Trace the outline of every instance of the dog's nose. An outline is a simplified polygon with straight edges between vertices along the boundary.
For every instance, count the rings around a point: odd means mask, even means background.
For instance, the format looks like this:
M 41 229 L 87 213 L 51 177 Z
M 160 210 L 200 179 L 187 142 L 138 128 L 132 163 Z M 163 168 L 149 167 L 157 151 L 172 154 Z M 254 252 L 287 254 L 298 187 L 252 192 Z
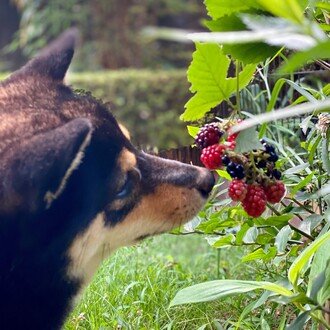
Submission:
M 207 198 L 209 195 L 215 183 L 215 179 L 213 173 L 206 169 L 201 169 L 202 173 L 201 180 L 198 189 L 204 198 Z

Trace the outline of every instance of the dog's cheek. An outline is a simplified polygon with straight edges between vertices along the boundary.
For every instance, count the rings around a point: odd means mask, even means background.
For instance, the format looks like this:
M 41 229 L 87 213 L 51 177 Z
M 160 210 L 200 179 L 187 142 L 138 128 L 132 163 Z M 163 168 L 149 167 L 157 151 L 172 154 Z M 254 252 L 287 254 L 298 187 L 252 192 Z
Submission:
M 156 188 L 153 194 L 150 194 L 143 197 L 135 208 L 121 221 L 113 226 L 106 225 L 112 219 L 106 219 L 104 212 L 98 214 L 89 227 L 81 234 L 77 236 L 71 245 L 68 251 L 69 266 L 67 272 L 69 278 L 80 281 L 82 287 L 88 284 L 101 262 L 119 247 L 133 244 L 139 239 L 168 231 L 186 222 L 196 215 L 203 205 L 204 200 L 196 189 L 188 189 L 167 184 L 163 184 Z
M 136 228 L 135 238 L 153 235 L 165 232 L 174 228 L 190 220 L 195 216 L 205 203 L 205 201 L 196 189 L 189 189 L 184 187 L 180 187 L 168 184 L 162 184 L 156 188 L 154 192 L 142 198 L 138 206 L 135 207 L 127 216 L 123 222 L 123 224 L 129 224 L 130 227 Z

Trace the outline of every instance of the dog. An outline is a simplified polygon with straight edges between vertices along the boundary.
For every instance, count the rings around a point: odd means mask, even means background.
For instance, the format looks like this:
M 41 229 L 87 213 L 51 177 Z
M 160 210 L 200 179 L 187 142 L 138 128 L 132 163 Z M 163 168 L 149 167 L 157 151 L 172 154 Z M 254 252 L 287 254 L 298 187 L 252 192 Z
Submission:
M 0 329 L 60 329 L 79 294 L 88 283 L 102 260 L 119 247 L 134 244 L 146 237 L 163 233 L 188 221 L 204 206 L 214 184 L 213 175 L 206 169 L 150 155 L 136 149 L 131 143 L 128 131 L 117 122 L 104 103 L 87 94 L 78 94 L 62 82 L 72 59 L 77 38 L 77 31 L 73 29 L 66 31 L 24 66 L 0 83 L 0 294 L 1 304 Z

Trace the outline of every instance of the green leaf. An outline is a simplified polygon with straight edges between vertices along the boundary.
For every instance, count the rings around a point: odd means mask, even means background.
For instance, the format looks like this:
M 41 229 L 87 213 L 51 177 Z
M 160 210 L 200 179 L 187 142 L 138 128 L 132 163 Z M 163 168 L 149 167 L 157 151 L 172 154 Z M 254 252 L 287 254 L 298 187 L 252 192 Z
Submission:
M 259 289 L 271 291 L 277 294 L 283 295 L 288 297 L 292 295 L 291 291 L 277 284 L 269 282 L 265 282 L 232 280 L 216 280 L 199 284 L 180 290 L 176 295 L 170 304 L 170 307 L 189 303 L 193 303 L 210 301 L 229 296 L 247 292 L 257 290 Z
M 282 73 L 293 72 L 305 64 L 305 63 L 319 59 L 326 59 L 330 58 L 330 41 L 324 41 L 326 42 L 321 42 L 309 49 L 295 54 L 283 65 L 278 69 L 279 73 Z
M 308 286 L 307 293 L 315 302 L 318 296 L 325 281 L 325 275 L 324 271 L 325 271 L 330 260 L 329 249 L 330 251 L 330 240 L 322 245 L 316 252 L 311 265 L 311 270 L 310 270 Z
M 324 278 L 325 278 L 321 289 L 318 295 L 318 301 L 320 305 L 323 305 L 329 298 L 330 300 L 330 262 L 328 259 L 328 262 L 324 271 Z
M 253 128 L 249 128 L 249 129 L 242 131 L 238 136 L 236 140 L 236 143 L 235 152 L 242 153 L 251 151 L 254 149 L 261 149 L 263 148 L 261 143 L 260 143 L 257 131 Z
M 191 84 L 190 92 L 196 92 L 196 94 L 189 100 L 185 106 L 186 110 L 181 117 L 183 120 L 190 121 L 196 120 L 203 117 L 204 114 L 223 101 L 229 98 L 236 90 L 237 78 L 227 78 L 227 72 L 229 67 L 230 61 L 228 57 L 224 55 L 219 45 L 215 44 L 202 44 L 196 43 L 196 50 L 193 54 L 193 60 L 188 70 L 188 80 Z M 239 73 L 239 89 L 243 88 L 248 84 L 252 77 L 255 70 L 255 65 L 248 65 Z
M 257 228 L 255 227 L 250 227 L 246 232 L 245 236 L 243 238 L 243 242 L 246 243 L 255 243 L 255 241 L 257 237 L 259 232 Z
M 314 176 L 314 174 L 312 171 L 307 177 L 302 180 L 296 185 L 295 185 L 293 189 L 291 189 L 291 195 L 293 196 L 300 190 L 311 182 Z
M 290 168 L 282 173 L 285 175 L 296 174 L 301 172 L 305 170 L 305 169 L 309 167 L 309 164 L 308 163 L 305 163 L 298 165 Z
M 280 47 L 274 46 L 269 45 L 263 42 L 250 42 L 252 43 L 240 44 L 227 44 L 223 45 L 223 49 L 226 54 L 230 54 L 233 58 L 242 62 L 246 65 L 249 64 L 258 63 L 263 61 L 270 57 L 272 57 L 279 51 Z
M 286 225 L 287 223 L 288 225 L 289 220 L 293 218 L 294 215 L 290 213 L 286 214 L 285 214 L 277 216 L 273 216 L 269 217 L 266 219 L 256 219 L 255 222 L 256 225 L 265 225 L 281 227 Z
M 304 19 L 304 11 L 308 1 L 284 0 L 268 1 L 270 0 L 258 0 L 256 1 L 268 11 L 274 15 L 288 19 L 296 23 L 303 23 Z
M 269 57 L 272 57 L 279 49 L 279 47 L 271 46 L 265 43 L 261 42 L 253 42 L 255 43 L 241 44 L 229 44 L 223 45 L 223 50 L 225 54 L 229 54 L 235 59 L 241 61 L 245 64 L 258 63 L 264 60 Z M 219 18 L 215 21 L 208 21 L 204 24 L 213 32 L 220 32 L 239 31 L 246 30 L 246 26 L 238 16 L 234 15 L 230 15 Z
M 261 248 L 260 248 L 253 252 L 247 255 L 242 258 L 242 262 L 246 262 L 254 260 L 269 260 L 275 257 L 276 255 L 276 247 L 270 247 L 268 252 L 266 252 Z
M 215 32 L 221 32 L 236 31 L 245 30 L 246 26 L 242 21 L 237 15 L 231 14 L 233 15 L 227 15 L 220 18 L 216 20 L 206 21 L 204 21 L 204 24 L 210 31 Z
M 290 80 L 285 78 L 281 78 L 276 81 L 276 82 L 272 90 L 271 96 L 270 98 L 265 112 L 267 113 L 273 110 L 274 110 L 275 105 L 278 100 L 279 94 L 285 84 L 287 84 L 304 96 L 306 100 L 309 100 L 310 102 L 314 102 L 315 100 L 306 90 L 302 88 L 297 84 Z M 266 124 L 262 124 L 260 131 L 259 137 L 262 138 L 264 135 L 266 131 Z
M 228 246 L 232 246 L 235 241 L 235 236 L 233 234 L 229 234 L 229 235 L 223 237 L 216 241 L 212 246 L 216 248 L 218 248 Z
M 318 146 L 321 140 L 321 136 L 319 135 L 308 144 L 308 160 L 311 166 L 312 165 L 313 165 L 315 153 L 316 153 Z
M 323 138 L 322 141 L 322 147 L 321 151 L 322 165 L 325 171 L 330 175 L 330 167 L 329 148 L 330 132 L 329 128 L 326 135 L 326 138 Z
M 226 170 L 216 170 L 217 174 L 221 177 L 229 181 L 233 180 L 232 179 L 231 177 Z
M 199 127 L 191 126 L 188 125 L 187 127 L 188 133 L 191 137 L 195 138 L 198 133 L 200 129 Z
M 287 244 L 293 232 L 289 225 L 287 225 L 282 228 L 277 235 L 275 240 L 275 244 L 274 244 L 276 247 L 278 252 L 280 253 L 284 253 L 286 249 Z
M 322 245 L 330 240 L 330 231 L 319 237 L 314 241 L 305 249 L 302 252 L 294 261 L 291 266 L 288 272 L 288 277 L 290 281 L 295 286 L 299 277 L 303 271 L 304 266 L 308 263 L 310 259 L 314 254 Z
M 319 2 L 315 4 L 315 7 L 322 9 L 326 9 L 324 10 L 330 11 L 330 4 L 328 3 L 323 2 Z
M 315 199 L 326 196 L 326 195 L 330 194 L 330 183 L 329 183 L 327 184 L 326 184 L 320 189 L 316 192 L 314 194 L 308 195 L 308 198 L 313 199 Z
M 239 231 L 237 232 L 236 237 L 236 245 L 242 245 L 243 241 L 243 239 L 246 233 L 250 227 L 248 223 L 244 223 L 241 227 Z
M 286 327 L 286 330 L 300 330 L 304 328 L 305 324 L 309 319 L 310 318 L 309 313 L 309 311 L 305 311 L 300 314 L 299 315 L 290 325 Z
M 216 19 L 230 14 L 248 10 L 251 10 L 251 7 L 257 8 L 261 7 L 253 0 L 205 0 L 204 3 L 205 3 L 208 15 L 214 19 Z
M 256 239 L 256 243 L 261 245 L 265 245 L 271 242 L 272 241 L 273 241 L 274 236 L 272 234 L 268 233 L 262 233 L 258 235 Z

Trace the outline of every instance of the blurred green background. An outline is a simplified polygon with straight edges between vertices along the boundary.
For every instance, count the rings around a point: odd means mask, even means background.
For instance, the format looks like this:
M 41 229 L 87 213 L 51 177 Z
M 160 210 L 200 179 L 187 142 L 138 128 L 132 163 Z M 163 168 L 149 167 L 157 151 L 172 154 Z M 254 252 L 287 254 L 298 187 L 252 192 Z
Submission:
M 188 30 L 202 30 L 202 19 L 207 17 L 202 1 L 198 0 L 81 0 L 1 0 L 0 5 L 0 72 L 10 72 L 20 67 L 40 49 L 66 29 L 73 26 L 78 27 L 81 33 L 81 41 L 70 70 L 67 82 L 75 88 L 91 91 L 93 95 L 110 103 L 115 116 L 130 129 L 134 143 L 143 148 L 155 148 L 164 149 L 187 145 L 191 142 L 186 131 L 185 125 L 179 120 L 179 116 L 183 111 L 183 107 L 189 97 L 189 86 L 186 80 L 185 71 L 190 62 L 193 45 L 153 39 L 143 33 L 147 27 L 166 28 L 178 28 Z

